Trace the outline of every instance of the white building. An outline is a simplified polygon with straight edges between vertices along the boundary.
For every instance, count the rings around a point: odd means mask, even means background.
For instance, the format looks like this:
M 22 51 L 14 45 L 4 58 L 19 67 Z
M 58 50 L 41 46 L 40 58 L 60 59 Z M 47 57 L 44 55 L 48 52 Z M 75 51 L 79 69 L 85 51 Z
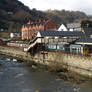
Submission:
M 10 38 L 19 37 L 20 37 L 20 33 L 10 33 Z
M 80 23 L 71 23 L 67 24 L 67 29 L 70 31 L 81 31 L 82 30 L 81 25 Z
M 58 31 L 68 31 L 67 27 L 63 24 L 61 24 L 61 25 L 58 29 Z

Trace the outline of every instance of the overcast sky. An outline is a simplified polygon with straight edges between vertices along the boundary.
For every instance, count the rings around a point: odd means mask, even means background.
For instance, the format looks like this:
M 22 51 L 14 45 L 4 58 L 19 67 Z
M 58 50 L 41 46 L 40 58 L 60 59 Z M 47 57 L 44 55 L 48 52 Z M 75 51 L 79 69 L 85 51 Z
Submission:
M 76 10 L 81 11 L 82 11 L 86 13 L 87 14 L 88 14 L 92 15 L 92 0 L 18 0 L 22 2 L 30 8 L 30 9 L 35 8 L 38 10 L 42 10 L 53 9 L 51 10 L 55 9 L 62 10 L 62 9 L 69 10 L 78 11 Z

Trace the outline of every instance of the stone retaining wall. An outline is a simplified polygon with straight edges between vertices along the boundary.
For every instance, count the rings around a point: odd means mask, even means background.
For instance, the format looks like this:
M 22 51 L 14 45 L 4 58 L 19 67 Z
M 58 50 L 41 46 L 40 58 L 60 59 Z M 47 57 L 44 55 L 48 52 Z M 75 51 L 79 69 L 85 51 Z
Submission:
M 83 75 L 88 75 L 86 76 L 92 77 L 92 57 L 82 56 L 76 55 L 66 54 L 59 52 L 52 52 L 40 53 L 40 52 L 34 55 L 30 55 L 30 53 L 23 52 L 22 50 L 18 48 L 8 47 L 4 47 L 0 46 L 0 53 L 7 55 L 8 55 L 21 59 L 26 61 L 31 62 L 33 61 L 41 64 L 50 66 L 54 68 L 55 64 L 56 65 L 58 69 L 59 68 L 62 66 L 66 66 L 66 67 L 68 70 L 76 72 Z

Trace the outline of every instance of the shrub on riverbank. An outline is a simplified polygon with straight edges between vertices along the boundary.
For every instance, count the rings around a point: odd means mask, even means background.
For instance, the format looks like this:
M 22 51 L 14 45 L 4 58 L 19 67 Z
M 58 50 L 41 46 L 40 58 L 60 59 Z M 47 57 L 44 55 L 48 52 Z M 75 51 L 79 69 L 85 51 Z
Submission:
M 1 63 L 0 66 L 2 65 Z

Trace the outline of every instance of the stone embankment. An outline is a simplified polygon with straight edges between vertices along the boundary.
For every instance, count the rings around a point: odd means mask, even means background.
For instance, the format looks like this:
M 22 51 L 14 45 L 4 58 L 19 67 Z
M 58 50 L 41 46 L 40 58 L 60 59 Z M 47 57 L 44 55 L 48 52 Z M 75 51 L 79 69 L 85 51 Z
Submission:
M 26 61 L 31 63 L 32 61 L 38 63 L 43 64 L 41 65 L 46 65 L 52 67 L 54 69 L 58 70 L 62 69 L 62 66 L 66 68 L 68 68 L 66 69 L 83 75 L 86 75 L 92 78 L 92 57 L 90 56 L 91 57 L 83 56 L 69 54 L 65 54 L 60 52 L 40 52 L 34 55 L 30 55 L 30 53 L 27 53 L 23 51 L 23 50 L 19 48 L 7 47 L 0 46 L 0 53 L 3 54 L 15 57 Z

